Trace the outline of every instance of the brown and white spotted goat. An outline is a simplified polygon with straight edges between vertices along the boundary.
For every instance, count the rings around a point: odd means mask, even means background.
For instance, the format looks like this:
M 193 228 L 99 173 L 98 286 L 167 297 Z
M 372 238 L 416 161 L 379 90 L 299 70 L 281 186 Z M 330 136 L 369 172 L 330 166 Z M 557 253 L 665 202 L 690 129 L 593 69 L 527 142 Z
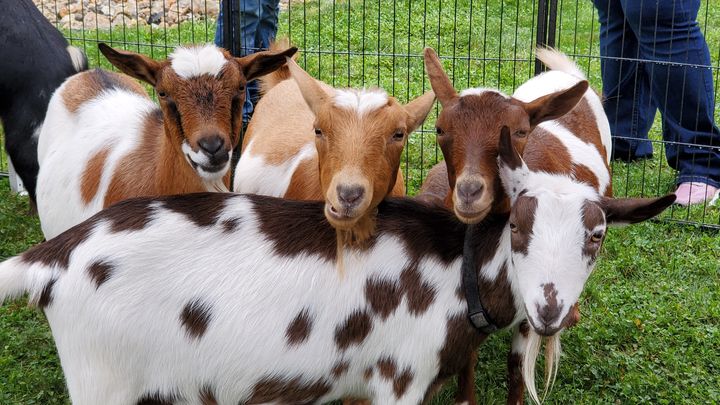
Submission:
M 0 301 L 26 293 L 46 315 L 54 337 L 72 401 L 75 405 L 159 403 L 190 404 L 322 403 L 345 397 L 364 398 L 379 404 L 418 404 L 431 396 L 435 388 L 462 369 L 483 338 L 467 321 L 468 306 L 462 293 L 461 266 L 466 227 L 446 209 L 405 198 L 383 200 L 378 207 L 377 230 L 364 246 L 344 249 L 346 275 L 335 272 L 336 234 L 322 213 L 323 202 L 292 201 L 260 196 L 219 193 L 199 193 L 187 195 L 133 199 L 114 205 L 64 233 L 0 264 Z M 466 253 L 472 252 L 478 290 L 488 314 L 499 327 L 513 327 L 527 317 L 540 333 L 552 333 L 582 290 L 608 221 L 641 221 L 660 212 L 675 199 L 616 200 L 599 197 L 591 187 L 565 177 L 541 190 L 526 190 L 524 181 L 532 177 L 517 155 L 506 154 L 502 181 L 521 191 L 514 197 L 513 211 L 536 203 L 531 215 L 491 214 L 472 228 Z M 568 193 L 561 213 L 553 201 Z M 556 257 L 564 263 L 581 264 L 582 268 L 557 266 Z M 526 277 L 529 263 L 537 276 Z
M 127 76 L 102 70 L 89 71 L 71 77 L 53 94 L 39 140 L 38 210 L 44 235 L 49 239 L 112 204 L 130 197 L 227 190 L 229 161 L 241 126 L 241 109 L 245 95 L 244 87 L 248 81 L 279 68 L 297 49 L 293 48 L 278 52 L 261 52 L 242 58 L 234 58 L 226 51 L 212 45 L 179 47 L 164 61 L 156 61 L 136 53 L 115 50 L 101 43 L 100 50 L 111 63 L 125 73 L 153 86 L 160 99 L 160 108 L 151 100 L 143 88 Z
M 430 91 L 403 106 L 381 89 L 336 89 L 310 76 L 293 61 L 283 68 L 262 79 L 266 93 L 258 104 L 243 142 L 243 153 L 238 163 L 234 183 L 234 191 L 295 199 L 325 201 L 324 213 L 327 219 L 336 229 L 347 231 L 356 242 L 366 240 L 373 232 L 376 207 L 385 196 L 404 196 L 405 188 L 400 166 L 403 148 L 410 134 L 423 123 L 434 102 L 434 94 Z
M 491 89 L 469 89 L 457 94 L 433 50 L 427 50 L 425 55 L 427 68 L 431 83 L 444 107 L 438 120 L 438 137 L 445 159 L 431 170 L 418 198 L 443 203 L 465 222 L 475 222 L 491 212 L 508 212 L 510 200 L 501 185 L 497 170 L 498 136 L 503 125 L 511 130 L 513 146 L 522 154 L 530 170 L 565 175 L 592 186 L 599 196 L 611 197 L 611 190 L 609 166 L 610 130 L 599 98 L 588 86 L 583 73 L 564 55 L 556 51 L 539 49 L 536 56 L 553 70 L 531 79 L 519 87 L 512 97 Z M 527 334 L 515 333 L 513 349 L 508 359 L 509 375 L 509 390 L 508 403 L 522 403 L 523 383 L 520 367 Z M 466 374 L 460 375 L 458 401 L 474 404 L 474 361 L 470 361 Z M 576 323 L 580 315 L 575 306 L 572 316 L 568 318 L 569 324 Z

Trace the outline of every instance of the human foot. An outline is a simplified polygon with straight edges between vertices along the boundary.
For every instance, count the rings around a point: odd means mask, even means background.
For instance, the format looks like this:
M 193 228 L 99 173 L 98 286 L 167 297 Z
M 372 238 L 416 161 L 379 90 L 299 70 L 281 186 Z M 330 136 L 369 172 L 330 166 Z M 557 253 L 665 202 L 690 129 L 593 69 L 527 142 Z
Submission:
M 702 203 L 712 198 L 718 192 L 718 188 L 701 182 L 685 182 L 680 184 L 675 192 L 676 196 L 677 196 L 676 203 L 683 206 L 687 206 Z

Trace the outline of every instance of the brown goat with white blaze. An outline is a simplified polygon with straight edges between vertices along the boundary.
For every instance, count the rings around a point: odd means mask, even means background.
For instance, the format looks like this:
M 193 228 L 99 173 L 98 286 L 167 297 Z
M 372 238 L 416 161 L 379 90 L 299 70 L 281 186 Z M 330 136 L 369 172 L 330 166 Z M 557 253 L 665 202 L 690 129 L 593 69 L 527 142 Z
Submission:
M 241 111 L 247 81 L 268 73 L 284 65 L 287 57 L 296 53 L 296 47 L 277 52 L 261 52 L 241 58 L 234 58 L 226 51 L 212 45 L 179 47 L 165 61 L 157 61 L 136 53 L 116 50 L 100 43 L 100 50 L 111 63 L 126 74 L 152 85 L 161 101 L 159 108 L 138 83 L 124 75 L 97 69 L 70 77 L 53 95 L 39 141 L 38 210 L 44 235 L 49 239 L 114 203 L 132 197 L 228 190 L 231 153 L 238 140 L 241 122 Z
M 348 240 L 356 242 L 366 240 L 373 232 L 376 207 L 385 196 L 401 196 L 405 194 L 403 176 L 399 170 L 403 148 L 410 134 L 423 123 L 434 102 L 434 94 L 430 91 L 403 106 L 380 89 L 336 89 L 312 77 L 293 61 L 289 61 L 287 66 L 262 79 L 267 91 L 257 106 L 243 142 L 243 153 L 237 166 L 233 190 L 242 193 L 254 193 L 292 199 L 325 201 L 325 216 L 332 226 L 341 231 L 347 231 Z

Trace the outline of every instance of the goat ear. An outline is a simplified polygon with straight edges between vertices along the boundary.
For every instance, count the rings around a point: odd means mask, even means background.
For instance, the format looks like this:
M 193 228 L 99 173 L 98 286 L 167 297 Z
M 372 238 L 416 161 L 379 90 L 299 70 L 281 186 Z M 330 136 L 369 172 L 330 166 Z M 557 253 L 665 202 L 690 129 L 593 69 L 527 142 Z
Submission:
M 457 94 L 452 83 L 444 70 L 437 54 L 432 48 L 427 47 L 424 51 L 424 56 L 425 66 L 432 88 L 443 108 L 447 108 L 450 105 L 455 102 L 457 98 Z
M 288 59 L 287 64 L 292 77 L 296 82 L 302 95 L 313 114 L 317 115 L 323 106 L 329 101 L 331 94 L 325 91 L 318 81 L 312 77 L 295 62 L 295 61 Z
M 135 78 L 155 86 L 157 79 L 157 72 L 163 67 L 163 63 L 159 62 L 137 53 L 126 51 L 122 51 L 114 49 L 104 43 L 98 44 L 99 49 L 109 62 L 124 73 Z
M 609 198 L 605 197 L 601 200 L 600 205 L 605 211 L 608 224 L 616 225 L 629 224 L 645 221 L 659 214 L 673 203 L 676 199 L 676 194 L 669 194 L 664 196 L 655 198 Z
M 512 138 L 508 126 L 503 126 L 501 130 L 499 145 L 498 166 L 500 178 L 506 193 L 513 202 L 526 187 L 526 182 L 529 175 L 529 170 L 522 158 L 512 144 Z
M 250 81 L 256 78 L 270 73 L 284 66 L 288 58 L 292 57 L 297 51 L 297 47 L 292 47 L 279 51 L 263 51 L 254 53 L 245 57 L 235 58 L 240 65 L 247 81 Z
M 555 119 L 562 116 L 574 108 L 583 96 L 587 90 L 589 85 L 586 80 L 582 80 L 570 88 L 552 93 L 538 98 L 528 103 L 524 103 L 523 106 L 529 117 L 530 125 L 534 126 L 544 121 Z
M 407 103 L 404 107 L 409 114 L 409 118 L 407 132 L 409 134 L 422 125 L 430 111 L 435 101 L 435 95 L 433 91 L 429 91 L 424 94 Z

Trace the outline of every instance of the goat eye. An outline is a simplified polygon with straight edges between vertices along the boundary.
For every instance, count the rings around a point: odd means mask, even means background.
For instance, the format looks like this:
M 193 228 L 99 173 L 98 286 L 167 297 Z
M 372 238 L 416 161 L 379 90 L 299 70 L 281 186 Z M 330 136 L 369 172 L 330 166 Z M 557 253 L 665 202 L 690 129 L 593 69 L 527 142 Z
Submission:
M 323 135 L 321 129 L 317 128 L 315 128 L 314 131 L 315 131 L 315 135 L 318 137 L 322 137 Z
M 516 233 L 517 233 L 518 230 L 516 224 L 512 223 L 510 223 L 510 228 L 511 232 Z
M 600 242 L 602 239 L 604 235 L 604 232 L 602 231 L 595 231 L 591 236 L 591 241 L 595 243 Z
M 163 98 L 167 97 L 167 93 L 160 91 L 157 92 L 158 97 Z
M 396 141 L 401 141 L 403 140 L 405 136 L 404 132 L 398 131 L 393 136 L 393 140 Z
M 521 138 L 523 138 L 527 136 L 527 132 L 523 130 L 518 130 L 514 132 L 514 136 Z
M 436 127 L 436 130 L 437 136 L 441 136 L 444 135 L 444 131 L 439 127 Z
M 240 85 L 238 89 L 240 90 L 238 91 L 243 91 L 245 90 L 245 86 L 244 85 Z

